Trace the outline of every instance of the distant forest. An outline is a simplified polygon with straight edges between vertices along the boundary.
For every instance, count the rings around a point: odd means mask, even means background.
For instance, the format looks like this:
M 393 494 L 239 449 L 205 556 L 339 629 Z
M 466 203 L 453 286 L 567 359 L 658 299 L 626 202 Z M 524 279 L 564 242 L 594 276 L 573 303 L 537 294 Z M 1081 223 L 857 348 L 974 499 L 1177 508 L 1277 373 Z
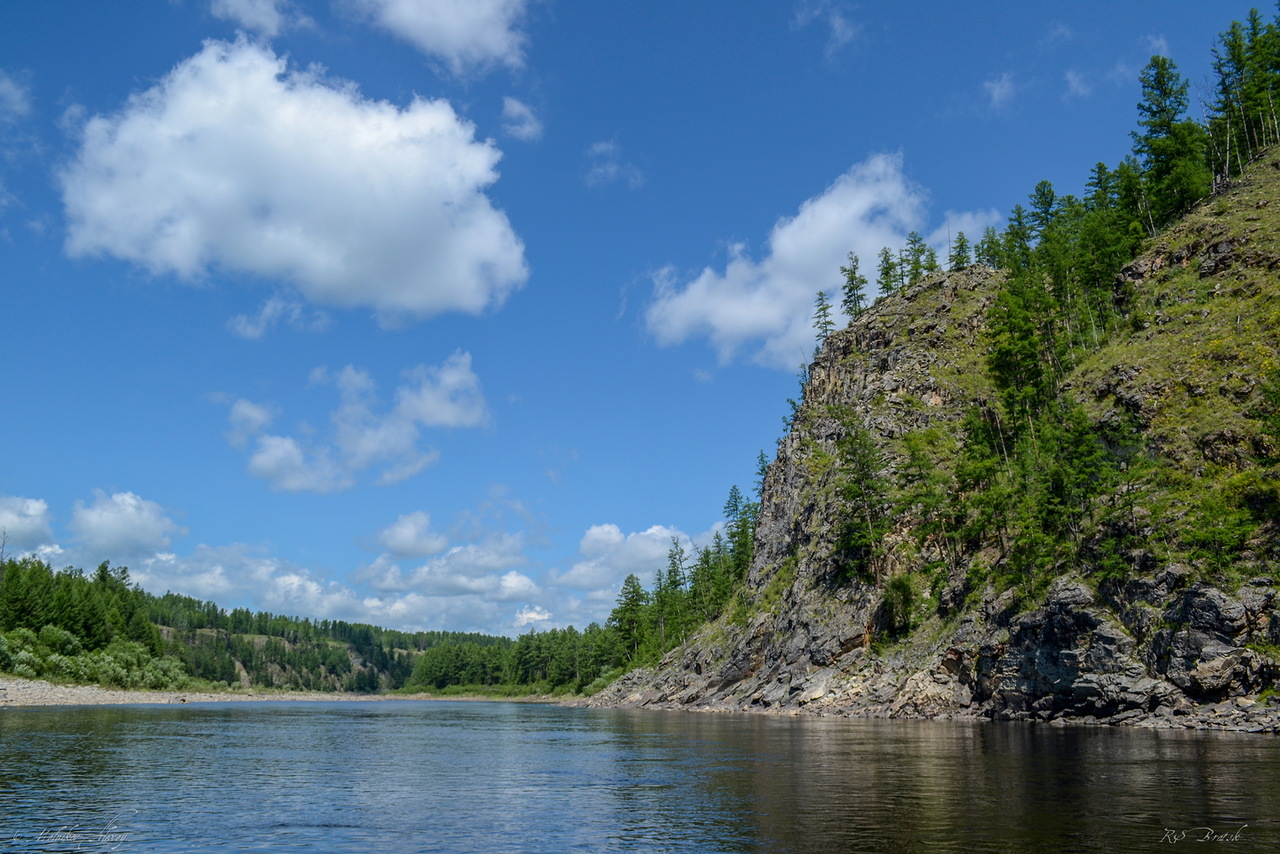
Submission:
M 946 265 L 956 271 L 978 262 L 1006 273 L 989 318 L 987 370 L 999 399 L 968 414 L 961 443 L 945 448 L 945 467 L 929 437 L 915 437 L 899 480 L 885 483 L 877 449 L 853 423 L 841 451 L 844 496 L 853 511 L 842 535 L 849 575 L 880 582 L 881 543 L 895 515 L 906 512 L 923 521 L 915 529 L 955 558 L 982 541 L 997 536 L 1010 556 L 1008 585 L 1033 583 L 1068 550 L 1083 548 L 1079 530 L 1093 499 L 1122 475 L 1137 483 L 1143 462 L 1130 435 L 1112 435 L 1102 449 L 1082 412 L 1059 393 L 1062 378 L 1130 318 L 1116 275 L 1148 239 L 1210 194 L 1229 185 L 1262 150 L 1280 140 L 1280 19 L 1267 21 L 1255 10 L 1220 34 L 1213 49 L 1214 88 L 1199 97 L 1203 122 L 1190 118 L 1189 86 L 1170 59 L 1156 55 L 1143 70 L 1131 153 L 1113 167 L 1099 161 L 1086 178 L 1083 195 L 1061 194 L 1044 180 L 1012 211 L 1002 232 L 990 227 L 975 243 L 961 233 L 948 248 Z M 131 583 L 127 568 L 55 569 L 32 556 L 0 561 L 0 672 L 132 688 L 179 689 L 223 684 L 329 691 L 501 689 L 522 692 L 593 692 L 629 667 L 656 661 L 704 624 L 723 615 L 743 622 L 770 597 L 748 597 L 742 584 L 751 561 L 760 484 L 750 501 L 734 486 L 724 508 L 725 528 L 690 555 L 677 541 L 649 589 L 629 575 L 606 624 L 531 632 L 516 639 L 450 632 L 399 632 L 361 624 L 234 610 L 171 593 L 156 597 Z M 1263 486 L 1249 505 L 1205 499 L 1193 547 L 1210 556 L 1228 554 L 1264 514 L 1280 513 L 1280 498 Z M 936 253 L 913 233 L 901 250 L 883 249 L 877 260 L 877 289 L 890 296 L 942 267 Z M 851 322 L 867 308 L 868 280 L 850 253 L 840 306 Z M 891 612 L 908 614 L 913 581 L 905 575 L 884 581 Z M 822 292 L 814 312 L 819 345 L 834 330 L 833 305 Z M 1269 377 L 1272 427 L 1280 441 L 1280 379 Z M 1101 561 L 1124 552 L 1126 543 L 1092 543 Z M 801 411 L 792 400 L 788 430 Z M 1120 575 L 1128 569 L 1117 562 L 1106 570 Z M 801 400 L 808 370 L 801 368 Z

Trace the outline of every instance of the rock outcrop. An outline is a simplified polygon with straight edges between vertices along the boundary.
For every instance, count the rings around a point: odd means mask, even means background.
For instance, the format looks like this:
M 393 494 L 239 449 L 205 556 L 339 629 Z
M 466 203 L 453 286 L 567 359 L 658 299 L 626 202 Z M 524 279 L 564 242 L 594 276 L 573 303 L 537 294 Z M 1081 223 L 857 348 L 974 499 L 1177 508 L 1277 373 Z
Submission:
M 1232 570 L 1214 575 L 1168 558 L 1153 541 L 1162 525 L 1179 524 L 1177 502 L 1134 504 L 1100 548 L 1118 549 L 1125 572 L 1101 572 L 1089 554 L 1060 566 L 1054 581 L 1034 595 L 975 579 L 974 567 L 1003 559 L 991 549 L 946 562 L 937 544 L 913 535 L 910 513 L 890 524 L 876 578 L 846 571 L 839 545 L 845 508 L 832 458 L 851 429 L 865 430 L 879 449 L 886 479 L 896 478 L 906 460 L 903 439 L 930 431 L 954 436 L 966 411 L 993 407 L 996 394 L 984 366 L 986 318 L 1003 277 L 996 270 L 977 266 L 933 276 L 878 304 L 828 339 L 810 369 L 804 402 L 764 479 L 744 606 L 708 625 L 654 667 L 631 672 L 589 701 L 595 705 L 911 717 L 973 716 L 1032 721 L 1099 721 L 1169 727 L 1202 726 L 1280 732 L 1280 705 L 1268 702 L 1280 674 L 1275 524 L 1263 526 L 1265 543 L 1243 543 L 1238 553 L 1219 557 Z M 1080 365 L 1063 384 L 1108 441 L 1108 425 L 1123 419 L 1137 427 L 1146 442 L 1195 478 L 1208 469 L 1243 472 L 1251 459 L 1274 451 L 1254 428 L 1259 380 L 1255 360 L 1276 350 L 1231 337 L 1275 328 L 1275 319 L 1247 321 L 1242 314 L 1264 303 L 1280 257 L 1280 234 L 1260 234 L 1223 213 L 1221 201 L 1204 206 L 1121 272 L 1116 287 L 1132 326 Z M 945 563 L 950 570 L 935 573 L 909 632 L 894 632 L 884 578 Z M 1236 189 L 1235 209 L 1280 189 L 1275 178 L 1249 180 Z M 1178 417 L 1209 405 L 1214 417 Z M 1127 499 L 1122 487 L 1104 499 L 1118 505 Z

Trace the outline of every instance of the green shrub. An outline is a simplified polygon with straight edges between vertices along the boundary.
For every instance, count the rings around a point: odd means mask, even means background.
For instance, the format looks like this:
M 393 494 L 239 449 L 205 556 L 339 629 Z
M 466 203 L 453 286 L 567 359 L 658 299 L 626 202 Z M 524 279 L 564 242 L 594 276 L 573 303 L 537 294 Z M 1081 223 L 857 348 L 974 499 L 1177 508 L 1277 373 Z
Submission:
M 15 654 L 21 650 L 33 651 L 38 644 L 37 636 L 34 632 L 27 628 L 17 628 L 7 633 L 6 637 Z
M 33 653 L 25 649 L 21 649 L 13 655 L 10 670 L 14 675 L 24 678 L 33 679 L 39 676 L 41 668 L 41 662 Z
M 46 625 L 39 632 L 38 639 L 39 643 L 51 652 L 66 656 L 76 656 L 83 650 L 78 638 L 70 632 L 52 625 Z
M 896 636 L 904 634 L 911 628 L 911 618 L 917 596 L 913 580 L 909 574 L 903 573 L 893 577 L 885 584 L 882 605 L 885 623 L 890 634 Z

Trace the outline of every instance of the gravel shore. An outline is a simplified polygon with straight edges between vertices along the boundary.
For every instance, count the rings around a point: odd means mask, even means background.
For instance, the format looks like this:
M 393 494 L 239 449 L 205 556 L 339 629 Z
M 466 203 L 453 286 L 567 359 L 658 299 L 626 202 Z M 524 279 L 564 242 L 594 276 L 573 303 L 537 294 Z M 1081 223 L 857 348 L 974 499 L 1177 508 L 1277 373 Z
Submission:
M 221 692 L 157 691 L 106 689 L 98 686 L 54 684 L 46 681 L 6 676 L 0 678 L 0 709 L 11 706 L 121 705 L 136 704 L 217 703 L 252 701 L 299 701 L 303 702 L 372 701 L 443 699 L 427 694 L 405 695 L 385 695 L 257 690 L 252 689 Z

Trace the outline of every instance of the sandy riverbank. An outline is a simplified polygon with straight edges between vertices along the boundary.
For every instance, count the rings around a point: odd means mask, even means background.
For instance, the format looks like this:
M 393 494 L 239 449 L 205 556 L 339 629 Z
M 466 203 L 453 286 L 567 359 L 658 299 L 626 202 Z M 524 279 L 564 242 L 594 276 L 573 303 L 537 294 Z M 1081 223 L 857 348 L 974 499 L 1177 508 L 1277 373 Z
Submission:
M 117 705 L 142 704 L 220 703 L 254 701 L 288 701 L 311 702 L 357 701 L 438 700 L 470 699 L 419 694 L 407 695 L 381 695 L 287 691 L 251 689 L 222 692 L 162 691 L 108 689 L 91 685 L 69 685 L 0 675 L 0 708 L 15 706 Z

